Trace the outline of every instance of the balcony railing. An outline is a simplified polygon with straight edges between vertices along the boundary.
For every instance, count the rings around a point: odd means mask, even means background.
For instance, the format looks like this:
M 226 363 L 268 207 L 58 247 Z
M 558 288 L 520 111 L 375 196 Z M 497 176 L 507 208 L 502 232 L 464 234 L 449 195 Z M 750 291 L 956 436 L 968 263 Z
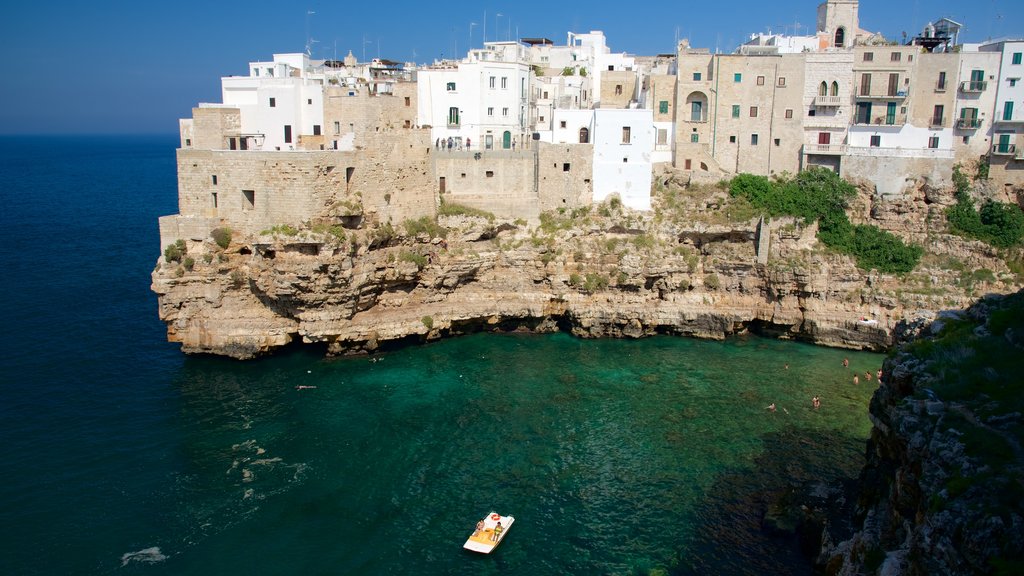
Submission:
M 957 119 L 956 123 L 956 127 L 963 130 L 970 129 L 978 129 L 981 125 L 981 119 L 974 117 L 962 117 Z
M 858 99 L 879 100 L 902 100 L 907 98 L 908 94 L 908 90 L 899 90 L 894 92 L 890 91 L 883 94 L 875 94 L 870 93 L 868 94 L 860 93 L 856 94 Z
M 804 154 L 836 155 L 841 155 L 845 153 L 846 149 L 846 145 L 840 144 L 804 144 Z
M 960 91 L 967 93 L 978 93 L 986 90 L 987 86 L 987 81 L 965 81 L 960 83 Z
M 945 122 L 945 116 L 931 116 L 929 127 L 940 127 L 944 126 Z
M 841 101 L 842 97 L 838 96 L 832 96 L 818 95 L 815 96 L 814 105 L 821 107 L 837 107 L 841 105 Z
M 1015 144 L 1004 144 L 998 143 L 992 146 L 992 155 L 1016 155 L 1016 149 Z

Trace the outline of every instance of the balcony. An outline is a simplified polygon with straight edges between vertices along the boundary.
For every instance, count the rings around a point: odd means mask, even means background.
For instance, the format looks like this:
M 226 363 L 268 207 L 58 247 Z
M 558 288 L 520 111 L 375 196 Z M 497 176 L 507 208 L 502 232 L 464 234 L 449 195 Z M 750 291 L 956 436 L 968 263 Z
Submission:
M 900 90 L 896 91 L 890 91 L 884 94 L 870 94 L 858 93 L 856 97 L 857 99 L 866 100 L 903 100 L 907 98 L 908 94 L 908 90 Z
M 841 105 L 841 101 L 842 97 L 838 96 L 831 96 L 819 95 L 814 98 L 814 105 L 820 107 L 837 107 Z
M 987 81 L 965 81 L 960 83 L 960 91 L 966 93 L 979 93 L 987 89 Z
M 840 144 L 805 144 L 803 148 L 804 154 L 811 155 L 811 154 L 820 155 L 841 155 L 845 153 L 846 149 L 846 145 Z
M 945 122 L 945 116 L 938 117 L 934 116 L 929 120 L 929 126 L 932 128 L 939 128 L 944 126 Z
M 962 117 L 957 119 L 956 124 L 956 129 L 967 130 L 971 130 L 975 129 L 980 128 L 981 124 L 981 120 L 978 118 L 966 117 Z
M 998 143 L 993 145 L 991 154 L 995 155 L 1004 156 L 1009 156 L 1016 155 L 1016 149 L 1015 144 L 1006 144 Z

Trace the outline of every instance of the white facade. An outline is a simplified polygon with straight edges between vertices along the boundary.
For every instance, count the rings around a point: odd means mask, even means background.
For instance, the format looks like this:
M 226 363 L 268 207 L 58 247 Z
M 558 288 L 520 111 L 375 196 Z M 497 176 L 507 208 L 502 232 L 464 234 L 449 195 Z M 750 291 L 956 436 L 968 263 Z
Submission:
M 846 152 L 852 155 L 861 155 L 930 158 L 953 158 L 953 128 L 927 128 L 917 127 L 910 124 L 898 125 L 876 125 L 858 124 L 850 127 Z
M 528 131 L 528 97 L 532 70 L 526 62 L 526 47 L 516 42 L 485 43 L 485 48 L 471 51 L 467 58 L 459 62 L 444 62 L 418 71 L 418 125 L 431 127 L 431 135 L 434 140 L 452 138 L 454 142 L 463 143 L 469 138 L 474 149 L 511 148 L 527 143 Z
M 640 210 L 651 210 L 652 163 L 651 158 L 654 149 L 655 133 L 652 110 L 642 109 L 595 109 L 594 114 L 594 128 L 593 197 L 595 202 L 600 202 L 617 193 L 625 206 Z
M 1024 40 L 1007 40 L 982 45 L 979 50 L 1001 52 L 1000 64 L 993 116 L 992 154 L 1023 156 L 1017 151 L 1024 148 L 1024 142 L 1019 134 L 1024 134 Z
M 958 84 L 948 87 L 957 92 L 953 119 L 956 138 L 960 140 L 954 144 L 957 152 L 968 158 L 977 158 L 987 154 L 992 142 L 995 103 L 999 84 L 1000 52 L 978 52 L 976 47 L 963 46 L 959 55 Z
M 273 62 L 252 62 L 249 66 L 250 75 L 245 77 L 230 76 L 222 78 L 222 101 L 224 105 L 239 108 L 241 120 L 241 131 L 245 149 L 262 150 L 295 150 L 301 135 L 323 134 L 323 86 L 322 79 L 310 77 L 312 66 L 306 54 L 275 54 Z

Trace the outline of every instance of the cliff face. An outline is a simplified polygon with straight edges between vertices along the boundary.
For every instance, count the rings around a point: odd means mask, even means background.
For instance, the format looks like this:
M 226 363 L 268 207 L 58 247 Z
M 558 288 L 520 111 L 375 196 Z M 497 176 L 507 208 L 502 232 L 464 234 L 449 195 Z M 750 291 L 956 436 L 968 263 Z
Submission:
M 354 230 L 271 230 L 250 238 L 235 238 L 225 251 L 209 240 L 186 244 L 190 268 L 162 258 L 153 274 L 153 289 L 159 296 L 160 317 L 167 323 L 169 340 L 182 343 L 184 351 L 250 358 L 294 341 L 326 343 L 332 354 L 371 351 L 388 342 L 431 339 L 478 330 L 566 330 L 583 337 L 635 337 L 663 333 L 719 338 L 750 328 L 833 346 L 883 349 L 891 343 L 891 329 L 900 319 L 969 302 L 978 286 L 1003 292 L 1016 286 L 1003 261 L 980 245 L 942 234 L 931 215 L 936 208 L 923 197 L 899 203 L 879 203 L 864 193 L 854 211 L 915 241 L 929 244 L 930 258 L 908 277 L 900 278 L 861 271 L 846 257 L 828 252 L 815 240 L 815 227 L 785 218 L 762 226 L 731 204 L 727 194 L 718 188 L 680 190 L 669 180 L 659 184 L 658 209 L 649 213 L 627 212 L 613 204 L 546 216 L 538 227 L 471 216 L 440 217 L 440 227 L 407 222 L 396 231 L 389 226 Z M 980 281 L 964 276 L 964 270 L 990 269 Z
M 1008 297 L 989 296 L 961 313 L 949 313 L 929 324 L 901 324 L 896 334 L 902 346 L 883 366 L 887 375 L 872 399 L 870 410 L 874 427 L 869 444 L 858 506 L 859 530 L 839 545 L 826 545 L 821 558 L 828 574 L 924 575 L 929 574 L 1024 574 L 1024 486 L 1021 474 L 1024 455 L 1020 442 L 1024 434 L 1024 379 L 1019 372 L 1024 354 L 1024 291 Z

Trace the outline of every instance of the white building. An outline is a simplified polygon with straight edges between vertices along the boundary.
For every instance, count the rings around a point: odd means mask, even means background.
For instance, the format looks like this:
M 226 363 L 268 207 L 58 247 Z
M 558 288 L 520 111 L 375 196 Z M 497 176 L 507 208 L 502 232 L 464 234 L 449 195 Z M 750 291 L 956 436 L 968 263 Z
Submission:
M 655 146 L 655 130 L 652 111 L 648 109 L 595 109 L 593 127 L 594 158 L 593 163 L 593 200 L 598 203 L 614 194 L 619 194 L 624 205 L 634 209 L 651 210 L 652 156 Z
M 981 45 L 980 51 L 991 51 L 1001 53 L 1000 64 L 995 100 L 992 155 L 1014 159 L 1024 159 L 1022 152 L 1024 148 L 1024 87 L 1024 40 L 1003 40 Z
M 297 150 L 299 137 L 303 135 L 321 135 L 323 122 L 323 76 L 314 77 L 315 66 L 304 53 L 294 54 L 275 54 L 272 62 L 253 62 L 249 64 L 249 75 L 244 77 L 231 76 L 222 78 L 222 101 L 224 106 L 239 108 L 241 118 L 241 137 L 238 144 L 240 149 L 271 150 Z
M 507 149 L 523 145 L 528 137 L 528 96 L 532 71 L 527 61 L 527 48 L 518 42 L 488 42 L 483 49 L 473 49 L 463 61 L 445 61 L 419 70 L 417 93 L 419 106 L 417 123 L 422 126 L 431 126 L 433 140 L 452 138 L 453 143 L 463 145 L 468 139 L 472 148 L 492 149 L 497 148 Z

